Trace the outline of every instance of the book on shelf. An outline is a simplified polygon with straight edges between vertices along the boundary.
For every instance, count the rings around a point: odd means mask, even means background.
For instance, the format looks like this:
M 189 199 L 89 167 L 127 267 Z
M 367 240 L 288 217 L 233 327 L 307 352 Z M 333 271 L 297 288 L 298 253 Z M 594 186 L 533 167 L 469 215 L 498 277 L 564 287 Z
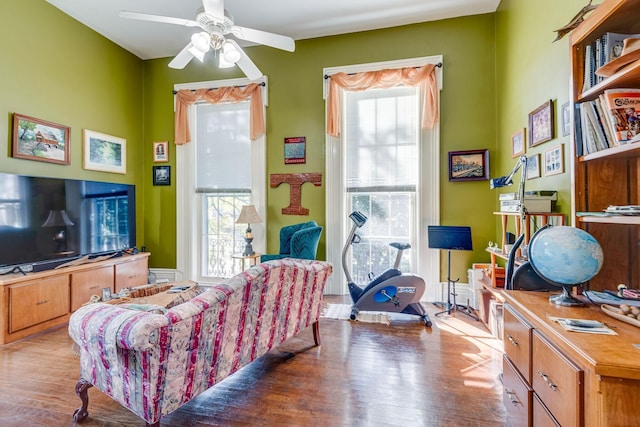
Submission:
M 640 89 L 636 88 L 621 88 L 619 89 L 611 89 L 605 90 L 603 95 L 604 101 L 612 126 L 615 141 L 618 143 L 627 143 L 636 141 L 640 139 Z
M 592 42 L 585 46 L 584 55 L 584 81 L 582 91 L 584 92 L 604 80 L 604 77 L 596 75 L 596 70 L 611 61 L 621 56 L 623 44 L 626 38 L 640 38 L 640 34 L 632 34 L 608 32 L 602 35 Z

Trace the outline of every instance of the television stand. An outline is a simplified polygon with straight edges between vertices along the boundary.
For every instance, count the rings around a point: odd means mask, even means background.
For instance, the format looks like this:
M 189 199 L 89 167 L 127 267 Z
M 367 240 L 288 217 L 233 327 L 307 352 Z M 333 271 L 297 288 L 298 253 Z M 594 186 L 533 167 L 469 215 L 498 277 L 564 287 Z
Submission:
M 140 253 L 133 255 L 124 255 L 79 265 L 65 266 L 44 271 L 25 273 L 22 266 L 18 266 L 8 273 L 0 277 L 0 344 L 5 344 L 68 322 L 70 314 L 88 301 L 92 295 L 101 295 L 104 288 L 108 288 L 111 293 L 117 293 L 123 288 L 143 285 L 148 283 L 148 261 L 149 253 Z

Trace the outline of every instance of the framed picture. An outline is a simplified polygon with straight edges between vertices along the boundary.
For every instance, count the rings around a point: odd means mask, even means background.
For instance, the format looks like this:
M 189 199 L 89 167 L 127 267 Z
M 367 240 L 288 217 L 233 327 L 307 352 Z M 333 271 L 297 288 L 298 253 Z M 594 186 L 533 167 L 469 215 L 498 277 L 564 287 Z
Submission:
M 561 109 L 562 129 L 562 135 L 567 137 L 570 133 L 571 122 L 570 111 L 570 104 L 571 103 L 567 102 L 566 103 L 562 105 Z
M 554 120 L 553 101 L 549 100 L 529 114 L 529 146 L 532 147 L 553 139 L 554 135 Z
M 482 149 L 478 150 L 454 151 L 449 152 L 449 181 L 476 181 L 489 179 L 489 156 L 488 149 Z
M 83 145 L 84 152 L 83 159 L 83 169 L 92 170 L 126 174 L 126 141 L 125 139 L 85 129 Z
M 170 166 L 153 166 L 153 186 L 166 186 L 170 185 L 171 181 L 170 170 Z
M 303 137 L 289 137 L 284 139 L 284 154 L 285 164 L 304 164 L 306 161 L 306 137 L 302 136 Z
M 70 127 L 39 119 L 14 113 L 13 118 L 12 157 L 16 158 L 62 164 L 70 165 Z
M 103 288 L 102 289 L 102 296 L 101 300 L 104 302 L 105 301 L 109 301 L 112 299 L 111 296 L 111 288 L 107 287 Z
M 519 157 L 525 153 L 526 139 L 525 135 L 526 135 L 525 128 L 522 129 L 515 133 L 511 136 L 512 158 Z
M 153 162 L 169 162 L 168 151 L 168 142 L 153 142 Z
M 527 179 L 533 179 L 541 177 L 540 160 L 540 154 L 534 154 L 534 155 L 527 157 L 527 162 L 526 173 Z
M 556 146 L 544 152 L 544 172 L 545 176 L 554 175 L 564 173 L 563 143 Z

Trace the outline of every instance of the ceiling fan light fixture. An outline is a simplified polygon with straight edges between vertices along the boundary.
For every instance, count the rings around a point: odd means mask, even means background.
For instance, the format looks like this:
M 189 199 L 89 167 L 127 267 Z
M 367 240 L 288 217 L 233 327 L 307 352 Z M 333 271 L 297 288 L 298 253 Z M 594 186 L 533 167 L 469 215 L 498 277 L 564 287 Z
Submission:
M 224 55 L 220 52 L 218 55 L 218 65 L 220 69 L 230 68 L 235 66 L 235 63 L 230 62 L 225 59 Z
M 233 44 L 227 41 L 222 48 L 221 61 L 224 57 L 224 61 L 233 64 L 237 63 L 241 58 L 241 53 L 237 50 Z
M 210 48 L 210 37 L 208 33 L 204 32 L 200 32 L 192 35 L 191 37 L 191 41 L 194 47 L 198 50 L 204 53 L 208 52 Z

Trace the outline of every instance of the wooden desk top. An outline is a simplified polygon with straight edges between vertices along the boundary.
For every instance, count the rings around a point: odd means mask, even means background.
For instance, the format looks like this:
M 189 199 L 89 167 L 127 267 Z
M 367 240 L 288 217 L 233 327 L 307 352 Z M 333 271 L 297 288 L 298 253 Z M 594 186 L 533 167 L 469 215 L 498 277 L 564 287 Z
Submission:
M 640 380 L 640 348 L 635 347 L 634 344 L 640 345 L 640 328 L 626 323 L 607 315 L 596 305 L 589 302 L 583 307 L 564 307 L 549 303 L 548 296 L 559 292 L 545 292 L 502 290 L 501 293 L 507 303 L 511 305 L 539 330 L 559 347 L 568 352 L 577 355 L 593 367 L 594 373 L 597 375 Z M 558 317 L 599 320 L 619 334 L 617 335 L 601 335 L 566 331 L 563 327 L 548 317 Z M 577 298 L 586 301 L 582 296 Z

